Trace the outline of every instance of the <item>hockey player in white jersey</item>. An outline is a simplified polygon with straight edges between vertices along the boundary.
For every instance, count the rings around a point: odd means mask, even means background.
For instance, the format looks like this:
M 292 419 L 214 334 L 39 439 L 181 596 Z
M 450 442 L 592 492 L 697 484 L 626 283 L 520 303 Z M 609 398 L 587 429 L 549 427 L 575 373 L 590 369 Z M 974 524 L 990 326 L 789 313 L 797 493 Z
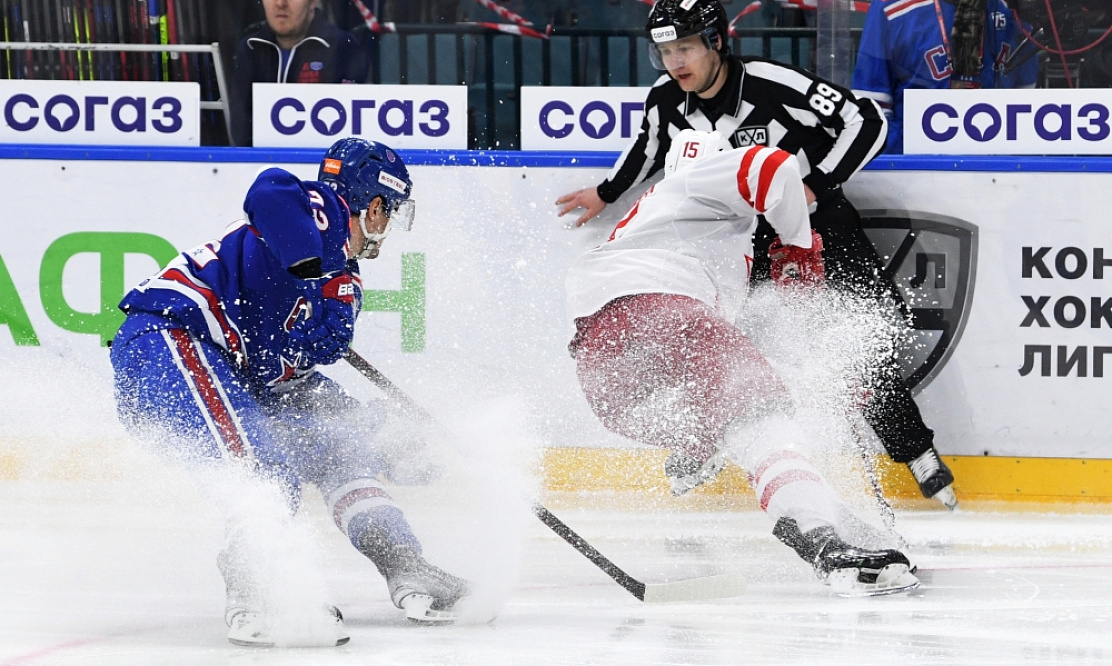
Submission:
M 746 470 L 762 509 L 776 521 L 773 533 L 811 565 L 820 579 L 844 594 L 883 594 L 909 590 L 919 586 L 906 556 L 897 550 L 856 547 L 845 540 L 855 519 L 807 457 L 804 434 L 793 418 L 794 404 L 786 387 L 756 346 L 734 324 L 746 297 L 758 214 L 764 216 L 780 236 L 771 249 L 773 279 L 790 288 L 818 288 L 824 281 L 821 238 L 810 229 L 805 195 L 796 158 L 782 150 L 762 147 L 732 149 L 717 133 L 685 130 L 676 136 L 665 163 L 665 178 L 646 192 L 617 224 L 607 241 L 577 258 L 567 276 L 567 308 L 577 331 L 569 347 L 577 363 L 577 377 L 593 412 L 608 429 L 634 440 L 673 451 L 665 465 L 675 494 L 682 495 L 715 475 L 729 457 Z

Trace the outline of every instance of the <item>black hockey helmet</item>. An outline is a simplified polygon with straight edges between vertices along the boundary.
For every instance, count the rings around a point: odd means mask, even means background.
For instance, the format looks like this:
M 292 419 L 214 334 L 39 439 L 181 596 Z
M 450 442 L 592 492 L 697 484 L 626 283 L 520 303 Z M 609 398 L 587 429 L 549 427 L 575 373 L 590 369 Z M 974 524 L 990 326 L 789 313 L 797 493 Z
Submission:
M 649 33 L 653 44 L 680 39 L 697 34 L 702 36 L 708 48 L 726 55 L 729 51 L 728 38 L 729 20 L 725 9 L 718 0 L 657 0 L 650 11 L 646 29 Z M 717 36 L 717 43 L 710 41 Z

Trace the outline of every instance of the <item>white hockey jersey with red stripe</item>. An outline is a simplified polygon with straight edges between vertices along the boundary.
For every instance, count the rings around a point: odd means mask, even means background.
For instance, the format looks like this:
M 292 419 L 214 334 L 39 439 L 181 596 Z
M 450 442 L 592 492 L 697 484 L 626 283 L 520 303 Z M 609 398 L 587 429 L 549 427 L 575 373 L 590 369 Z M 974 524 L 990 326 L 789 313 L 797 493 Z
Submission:
M 733 322 L 746 296 L 752 256 L 752 237 L 759 215 L 764 215 L 784 244 L 810 248 L 811 242 L 809 216 L 797 158 L 779 149 L 757 146 L 710 154 L 674 172 L 647 191 L 620 220 L 607 241 L 574 260 L 566 280 L 568 317 L 572 320 L 592 314 L 617 297 L 645 293 L 683 294 L 717 308 L 727 320 Z

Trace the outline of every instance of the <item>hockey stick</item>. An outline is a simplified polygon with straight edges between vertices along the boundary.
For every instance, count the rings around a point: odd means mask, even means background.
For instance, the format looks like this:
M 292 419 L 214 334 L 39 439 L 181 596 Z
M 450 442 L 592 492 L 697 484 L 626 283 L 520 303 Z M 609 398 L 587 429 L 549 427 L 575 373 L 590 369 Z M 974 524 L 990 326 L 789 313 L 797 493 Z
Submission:
M 626 590 L 639 600 L 648 603 L 657 603 L 730 597 L 742 594 L 745 584 L 741 578 L 730 574 L 710 576 L 665 583 L 644 583 L 632 577 L 612 562 L 542 505 L 534 502 L 533 510 L 538 519 Z M 405 408 L 427 420 L 433 420 L 433 416 L 414 401 L 396 385 L 350 347 L 343 357 L 350 365 Z
M 896 516 L 894 508 L 884 492 L 876 466 L 875 459 L 869 450 L 867 439 L 867 425 L 862 414 L 858 412 L 850 417 L 850 428 L 854 441 L 854 447 L 858 452 L 878 509 L 886 528 L 897 540 L 901 548 L 907 548 L 906 539 L 896 530 Z
M 699 600 L 737 596 L 743 593 L 745 585 L 743 578 L 729 574 L 716 575 L 665 583 L 644 583 L 632 577 L 604 556 L 542 505 L 534 504 L 534 513 L 548 527 L 635 597 L 645 603 L 657 603 Z
M 432 420 L 432 415 L 426 411 L 406 394 L 396 385 L 350 347 L 344 356 L 344 360 L 386 393 L 389 397 L 427 420 Z

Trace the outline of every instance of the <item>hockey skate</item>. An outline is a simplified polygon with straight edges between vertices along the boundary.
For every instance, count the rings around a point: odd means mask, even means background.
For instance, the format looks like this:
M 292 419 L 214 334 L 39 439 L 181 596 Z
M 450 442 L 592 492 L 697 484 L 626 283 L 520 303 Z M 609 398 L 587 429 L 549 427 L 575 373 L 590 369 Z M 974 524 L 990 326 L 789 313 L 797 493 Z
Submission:
M 298 629 L 311 628 L 309 632 L 301 631 L 289 632 L 287 627 L 281 627 L 274 617 L 263 610 L 266 605 L 259 600 L 264 596 L 257 581 L 249 572 L 249 567 L 245 567 L 242 560 L 242 548 L 233 542 L 218 555 L 217 563 L 226 584 L 226 600 L 225 621 L 229 628 L 228 641 L 235 645 L 249 647 L 272 647 L 277 644 L 304 647 L 330 647 L 346 644 L 350 639 L 344 626 L 342 614 L 336 607 L 310 608 L 309 612 L 320 615 L 309 619 L 307 625 L 302 624 Z
M 795 550 L 801 558 L 810 563 L 819 579 L 832 588 L 838 596 L 848 597 L 885 595 L 911 591 L 919 586 L 920 582 L 912 572 L 909 560 L 901 551 L 890 549 L 870 550 L 849 545 L 837 536 L 833 527 L 825 526 L 802 533 L 794 519 L 782 518 L 774 526 L 773 534 L 781 541 Z
M 954 479 L 953 474 L 938 454 L 936 450 L 932 447 L 907 464 L 918 484 L 924 497 L 937 499 L 949 510 L 955 509 L 957 505 L 957 499 L 952 486 Z
M 229 627 L 228 640 L 234 645 L 246 647 L 273 647 L 276 643 L 271 634 L 267 615 L 263 612 L 239 605 L 231 605 L 226 608 L 225 620 Z M 297 646 L 301 647 L 325 647 L 345 645 L 351 639 L 344 627 L 342 614 L 336 607 L 328 606 L 327 611 L 332 618 L 331 629 L 318 636 L 314 636 L 314 643 Z
M 672 494 L 677 497 L 681 497 L 689 493 L 697 487 L 714 478 L 726 464 L 725 452 L 717 451 L 709 458 L 703 462 L 675 451 L 669 455 L 664 464 L 664 472 L 669 479 Z
M 470 587 L 466 580 L 455 577 L 428 563 L 414 546 L 389 543 L 379 535 L 370 532 L 361 542 L 359 550 L 371 560 L 386 580 L 391 599 L 395 606 L 405 611 L 407 619 L 419 624 L 446 624 L 454 622 L 458 616 L 455 607 L 458 601 L 470 594 Z

